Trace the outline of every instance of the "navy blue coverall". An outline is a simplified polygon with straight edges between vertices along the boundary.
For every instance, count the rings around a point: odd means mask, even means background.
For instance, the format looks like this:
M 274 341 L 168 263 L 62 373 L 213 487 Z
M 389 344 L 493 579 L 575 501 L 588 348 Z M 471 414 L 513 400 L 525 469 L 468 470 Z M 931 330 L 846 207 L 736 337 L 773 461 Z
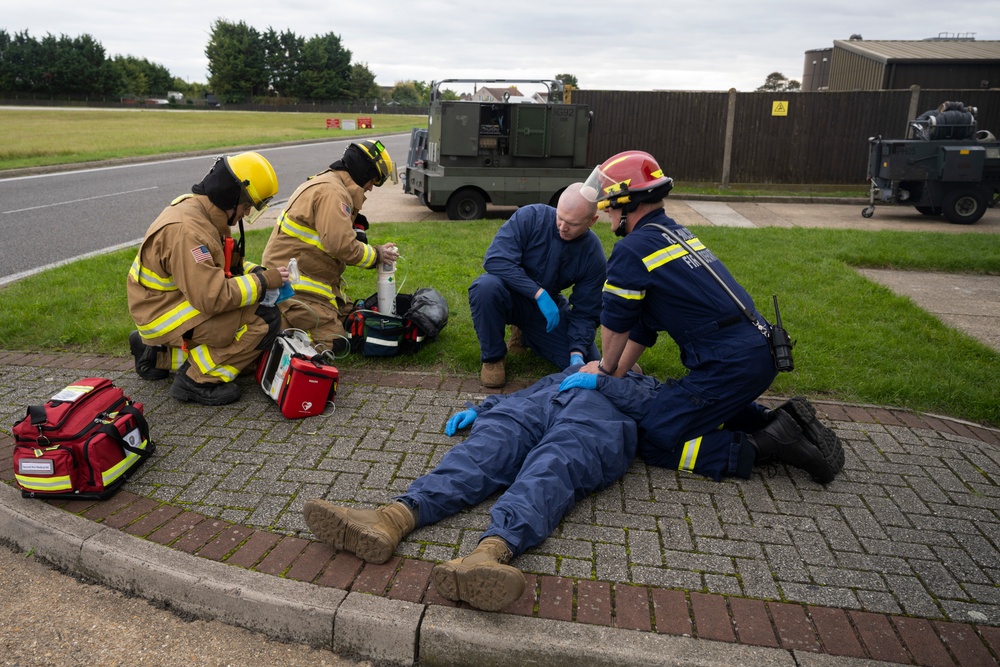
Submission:
M 577 365 L 566 371 L 546 376 L 528 388 L 508 395 L 492 395 L 473 409 L 478 413 L 467 438 L 445 454 L 434 470 L 412 482 L 405 494 L 397 498 L 418 511 L 417 527 L 432 524 L 483 501 L 502 488 L 507 487 L 490 510 L 490 524 L 483 537 L 498 536 L 505 540 L 515 556 L 545 540 L 576 502 L 621 478 L 634 458 L 638 441 L 637 422 L 653 402 L 659 383 L 652 377 L 630 373 L 625 378 L 598 377 L 597 391 L 575 388 L 559 393 L 560 381 L 581 367 Z
M 765 426 L 765 408 L 754 402 L 771 384 L 776 374 L 767 337 L 747 319 L 719 284 L 678 244 L 672 244 L 649 223 L 661 224 L 685 241 L 717 272 L 748 309 L 756 314 L 751 296 L 738 284 L 723 264 L 689 231 L 659 209 L 644 216 L 624 239 L 618 241 L 609 258 L 603 300 L 602 324 L 614 332 L 629 332 L 629 339 L 646 347 L 654 345 L 659 331 L 666 331 L 680 348 L 681 361 L 689 372 L 682 379 L 664 382 L 653 406 L 640 422 L 640 453 L 649 464 L 692 472 L 719 480 L 722 476 L 750 476 L 754 448 L 743 436 Z M 770 325 L 757 313 L 765 328 Z
M 600 318 L 602 288 L 605 278 L 605 255 L 599 239 L 592 230 L 571 241 L 561 239 L 556 224 L 556 209 L 541 204 L 519 208 L 496 234 L 485 255 L 483 266 L 487 273 L 476 279 L 469 288 L 469 300 L 473 323 L 480 342 L 482 362 L 494 362 L 503 358 L 507 352 L 504 338 L 505 326 L 510 323 L 520 328 L 526 345 L 562 370 L 569 365 L 571 349 L 581 352 L 585 361 L 599 359 L 599 352 L 594 341 Z M 546 320 L 533 297 L 543 287 L 560 309 L 560 322 L 553 331 L 546 333 Z M 569 287 L 573 288 L 569 301 L 559 293 Z

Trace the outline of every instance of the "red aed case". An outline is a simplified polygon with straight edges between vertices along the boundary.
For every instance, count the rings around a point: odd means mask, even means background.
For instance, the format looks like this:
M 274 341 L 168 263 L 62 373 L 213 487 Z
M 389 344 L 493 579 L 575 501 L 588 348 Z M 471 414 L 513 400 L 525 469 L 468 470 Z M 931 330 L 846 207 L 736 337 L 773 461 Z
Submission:
M 286 330 L 279 335 L 271 349 L 263 353 L 258 363 L 256 378 L 265 392 L 275 400 L 283 416 L 292 419 L 322 414 L 327 406 L 335 397 L 339 379 L 339 370 L 325 362 L 304 333 L 298 330 Z

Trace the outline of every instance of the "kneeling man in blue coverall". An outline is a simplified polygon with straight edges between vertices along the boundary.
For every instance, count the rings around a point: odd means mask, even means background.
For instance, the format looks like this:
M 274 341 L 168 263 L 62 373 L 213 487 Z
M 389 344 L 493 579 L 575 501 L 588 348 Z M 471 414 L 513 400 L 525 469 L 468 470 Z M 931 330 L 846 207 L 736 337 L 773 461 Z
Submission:
M 526 389 L 507 395 L 496 395 L 449 418 L 445 431 L 448 436 L 471 425 L 470 435 L 446 454 L 434 470 L 415 480 L 392 504 L 375 510 L 340 507 L 323 500 L 309 500 L 304 507 L 304 520 L 317 538 L 339 550 L 346 550 L 371 563 L 385 563 L 403 538 L 416 528 L 432 524 L 480 502 L 506 487 L 490 511 L 490 523 L 476 549 L 468 556 L 434 566 L 431 579 L 437 591 L 449 600 L 464 601 L 479 609 L 494 611 L 505 607 L 521 597 L 526 583 L 521 572 L 507 562 L 546 539 L 576 502 L 622 478 L 634 458 L 638 443 L 637 421 L 644 416 L 660 385 L 654 378 L 630 372 L 622 378 L 575 373 L 579 365 L 543 378 Z
M 481 381 L 484 387 L 502 387 L 506 382 L 505 354 L 527 347 L 560 369 L 600 358 L 594 339 L 600 318 L 606 261 L 601 242 L 591 228 L 598 218 L 596 204 L 580 195 L 582 183 L 572 183 L 561 194 L 556 208 L 542 204 L 521 207 L 498 231 L 486 252 L 483 264 L 486 273 L 474 280 L 468 291 L 471 315 L 481 349 Z M 505 343 L 504 330 L 511 324 L 511 339 Z M 568 300 L 561 292 L 569 288 L 573 288 Z

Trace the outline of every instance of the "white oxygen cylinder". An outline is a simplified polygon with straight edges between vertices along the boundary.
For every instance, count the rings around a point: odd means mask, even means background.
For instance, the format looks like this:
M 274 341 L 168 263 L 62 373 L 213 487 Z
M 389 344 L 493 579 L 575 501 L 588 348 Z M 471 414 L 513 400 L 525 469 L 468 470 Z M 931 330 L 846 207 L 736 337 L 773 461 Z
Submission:
M 396 285 L 394 276 L 396 268 L 396 262 L 383 261 L 378 264 L 377 299 L 379 312 L 387 315 L 396 316 Z

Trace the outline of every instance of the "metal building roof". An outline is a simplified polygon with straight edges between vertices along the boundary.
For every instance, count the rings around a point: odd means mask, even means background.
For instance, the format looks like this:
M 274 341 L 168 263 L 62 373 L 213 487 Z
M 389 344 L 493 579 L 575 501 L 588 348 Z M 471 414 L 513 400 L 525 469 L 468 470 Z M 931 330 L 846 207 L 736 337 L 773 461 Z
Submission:
M 884 41 L 834 40 L 835 46 L 884 63 L 893 62 L 936 60 L 985 61 L 1000 60 L 1000 41 L 947 40 L 943 41 Z

